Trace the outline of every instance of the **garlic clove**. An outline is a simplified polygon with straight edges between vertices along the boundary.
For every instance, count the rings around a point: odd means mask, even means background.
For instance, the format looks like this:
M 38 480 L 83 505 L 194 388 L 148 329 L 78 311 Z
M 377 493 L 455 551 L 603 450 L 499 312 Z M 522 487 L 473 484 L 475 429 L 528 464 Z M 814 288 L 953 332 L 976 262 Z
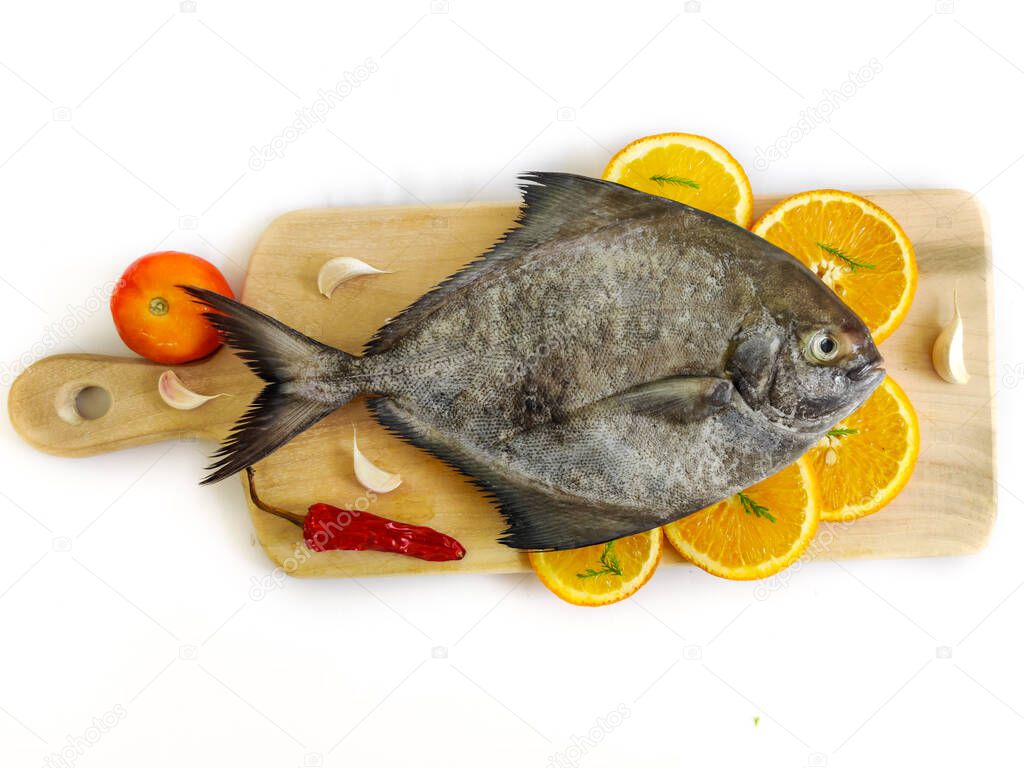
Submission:
M 318 289 L 325 297 L 330 298 L 336 288 L 343 283 L 359 276 L 373 274 L 391 274 L 387 271 L 378 269 L 358 259 L 351 257 L 336 257 L 326 262 L 321 268 L 318 275 Z
M 369 490 L 379 494 L 387 493 L 394 490 L 402 483 L 401 475 L 384 471 L 369 461 L 359 449 L 357 441 L 355 427 L 353 427 L 353 452 L 354 470 L 359 483 Z
M 949 383 L 960 384 L 967 384 L 970 378 L 964 359 L 964 329 L 962 317 L 959 308 L 956 290 L 954 288 L 953 301 L 953 314 L 951 319 L 938 336 L 933 344 L 932 353 L 933 366 L 940 377 Z
M 162 400 L 171 407 L 180 410 L 192 410 L 215 398 L 226 396 L 225 392 L 212 395 L 202 395 L 187 388 L 173 370 L 166 370 L 160 374 L 158 382 L 158 391 Z

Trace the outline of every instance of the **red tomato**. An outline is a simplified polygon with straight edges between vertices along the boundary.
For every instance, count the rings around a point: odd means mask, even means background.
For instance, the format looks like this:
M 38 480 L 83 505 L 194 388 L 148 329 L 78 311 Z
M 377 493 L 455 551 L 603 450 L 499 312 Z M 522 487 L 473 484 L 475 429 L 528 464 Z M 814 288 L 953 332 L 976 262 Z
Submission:
M 165 251 L 142 256 L 127 268 L 111 297 L 111 310 L 114 322 L 121 339 L 136 353 L 157 363 L 178 364 L 192 361 L 208 356 L 220 346 L 219 334 L 203 317 L 204 308 L 193 301 L 178 285 L 198 286 L 234 298 L 228 283 L 216 267 L 204 259 L 183 252 Z

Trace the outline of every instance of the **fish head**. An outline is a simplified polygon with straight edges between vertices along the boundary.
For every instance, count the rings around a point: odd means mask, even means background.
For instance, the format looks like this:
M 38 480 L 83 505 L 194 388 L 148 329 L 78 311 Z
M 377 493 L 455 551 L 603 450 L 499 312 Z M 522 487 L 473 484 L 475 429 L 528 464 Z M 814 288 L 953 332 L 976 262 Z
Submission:
M 755 320 L 748 324 L 737 339 L 727 367 L 740 394 L 748 404 L 772 422 L 789 429 L 805 433 L 823 433 L 861 405 L 885 377 L 882 358 L 864 322 L 829 287 L 794 261 L 801 269 L 791 271 L 782 287 Z

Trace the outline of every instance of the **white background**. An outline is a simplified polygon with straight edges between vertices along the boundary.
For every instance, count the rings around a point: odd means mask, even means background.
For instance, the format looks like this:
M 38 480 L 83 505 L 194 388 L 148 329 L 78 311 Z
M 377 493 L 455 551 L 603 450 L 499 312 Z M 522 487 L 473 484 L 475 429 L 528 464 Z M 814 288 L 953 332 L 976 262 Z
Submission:
M 118 2 L 4 3 L 0 32 L 0 352 L 6 392 L 10 374 L 41 353 L 83 351 L 125 354 L 106 310 L 80 311 L 136 256 L 160 248 L 191 250 L 217 263 L 238 290 L 250 250 L 266 224 L 285 210 L 312 206 L 512 199 L 514 174 L 536 168 L 599 174 L 611 152 L 635 137 L 670 129 L 717 138 L 747 167 L 757 194 L 814 188 L 959 187 L 977 193 L 990 212 L 996 273 L 1001 484 L 999 517 L 990 546 L 978 556 L 914 561 L 814 563 L 760 602 L 751 584 L 723 582 L 694 569 L 663 569 L 636 598 L 602 610 L 575 609 L 553 598 L 531 575 L 286 582 L 256 601 L 251 588 L 272 569 L 253 538 L 238 483 L 197 487 L 209 445 L 163 444 L 85 460 L 54 459 L 27 448 L 3 421 L 0 521 L 0 765 L 40 766 L 116 708 L 118 723 L 64 764 L 82 766 L 459 764 L 594 766 L 655 764 L 831 766 L 982 763 L 1019 753 L 1024 695 L 1020 613 L 1024 609 L 1019 438 L 1022 292 L 1020 188 L 1023 183 L 1021 11 L 995 2 L 746 3 L 705 0 L 699 10 L 672 3 L 520 2 L 498 6 L 459 0 L 433 12 L 427 0 L 397 3 L 200 1 L 191 14 L 174 2 Z M 252 148 L 268 144 L 325 90 L 369 58 L 378 69 L 313 128 L 256 171 L 250 164 Z M 756 150 L 773 144 L 812 106 L 875 58 L 879 74 L 765 171 L 755 166 Z M 73 331 L 64 338 L 46 334 L 71 316 Z

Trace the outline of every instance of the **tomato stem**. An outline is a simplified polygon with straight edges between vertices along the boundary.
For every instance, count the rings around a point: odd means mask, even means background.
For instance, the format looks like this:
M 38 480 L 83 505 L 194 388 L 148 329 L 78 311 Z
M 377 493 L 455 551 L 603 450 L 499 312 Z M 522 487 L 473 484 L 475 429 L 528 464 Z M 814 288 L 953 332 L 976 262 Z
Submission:
M 149 310 L 151 314 L 158 316 L 165 315 L 169 310 L 169 304 L 165 298 L 159 296 L 151 299 L 149 303 Z

